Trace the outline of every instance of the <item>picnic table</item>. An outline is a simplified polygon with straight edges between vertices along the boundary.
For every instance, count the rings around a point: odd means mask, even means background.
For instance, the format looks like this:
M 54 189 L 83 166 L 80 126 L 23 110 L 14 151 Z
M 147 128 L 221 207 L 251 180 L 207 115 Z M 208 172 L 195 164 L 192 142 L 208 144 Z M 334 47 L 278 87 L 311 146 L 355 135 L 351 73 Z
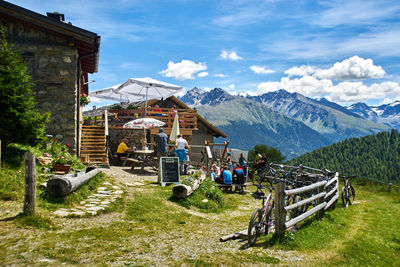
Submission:
M 131 168 L 133 171 L 136 166 L 141 166 L 142 171 L 143 170 L 145 166 L 155 167 L 156 165 L 156 160 L 154 156 L 154 150 L 135 150 L 131 151 L 128 151 L 127 156 L 123 162 L 123 166 L 126 166 L 128 162 L 131 164 Z

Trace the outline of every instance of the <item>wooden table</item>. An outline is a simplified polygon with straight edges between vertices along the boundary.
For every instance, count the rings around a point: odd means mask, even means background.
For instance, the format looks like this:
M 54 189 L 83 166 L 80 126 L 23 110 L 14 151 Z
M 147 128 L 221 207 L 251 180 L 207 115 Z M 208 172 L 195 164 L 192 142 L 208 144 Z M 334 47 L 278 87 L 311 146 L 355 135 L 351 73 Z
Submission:
M 154 150 L 135 150 L 133 151 L 128 151 L 127 157 L 126 158 L 123 163 L 123 166 L 126 166 L 126 163 L 129 162 L 131 163 L 131 169 L 133 170 L 135 166 L 136 165 L 137 165 L 141 166 L 143 171 L 145 166 L 155 166 L 154 154 Z

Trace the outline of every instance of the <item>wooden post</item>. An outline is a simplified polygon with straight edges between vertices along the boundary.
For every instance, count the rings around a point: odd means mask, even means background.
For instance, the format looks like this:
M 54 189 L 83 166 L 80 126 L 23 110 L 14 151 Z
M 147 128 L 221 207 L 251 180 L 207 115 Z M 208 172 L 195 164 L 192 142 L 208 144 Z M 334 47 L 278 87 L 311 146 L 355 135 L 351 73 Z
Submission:
M 390 193 L 391 189 L 392 183 L 389 183 L 388 189 L 388 193 Z
M 281 183 L 276 184 L 275 189 L 275 234 L 280 235 L 284 234 L 285 230 L 286 212 L 284 208 L 285 204 L 285 183 L 281 182 Z
M 36 164 L 34 155 L 28 152 L 25 152 L 25 194 L 23 210 L 23 214 L 28 216 L 32 216 L 35 214 L 35 210 L 36 188 Z
M 323 186 L 317 188 L 317 194 L 319 194 L 325 191 L 325 187 Z M 324 214 L 325 209 L 320 209 L 322 210 L 318 211 L 317 217 L 321 218 Z M 321 198 L 317 200 L 317 205 L 314 206 L 316 206 L 324 202 L 325 200 L 325 198 Z

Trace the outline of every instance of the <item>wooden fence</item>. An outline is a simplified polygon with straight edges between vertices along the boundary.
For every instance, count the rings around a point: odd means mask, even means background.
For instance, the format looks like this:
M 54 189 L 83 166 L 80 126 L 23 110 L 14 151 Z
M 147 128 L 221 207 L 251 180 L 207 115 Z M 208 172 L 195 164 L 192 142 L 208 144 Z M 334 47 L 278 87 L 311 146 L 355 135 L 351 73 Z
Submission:
M 285 190 L 285 183 L 279 183 L 275 188 L 275 234 L 282 234 L 287 229 L 292 227 L 305 219 L 318 212 L 321 214 L 335 203 L 339 197 L 339 174 L 336 172 L 333 178 L 317 182 L 300 188 Z M 314 202 L 314 207 L 306 211 L 287 221 L 286 220 L 286 213 L 291 210 L 301 207 Z M 318 192 L 310 195 L 310 197 L 302 200 L 288 206 L 285 205 L 285 201 L 288 197 L 309 192 Z

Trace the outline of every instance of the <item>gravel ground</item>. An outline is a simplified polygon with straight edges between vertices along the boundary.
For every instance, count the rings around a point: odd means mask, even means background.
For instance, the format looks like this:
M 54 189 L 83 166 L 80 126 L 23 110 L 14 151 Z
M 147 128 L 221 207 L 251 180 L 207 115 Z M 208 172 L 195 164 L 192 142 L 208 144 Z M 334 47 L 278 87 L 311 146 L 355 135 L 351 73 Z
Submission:
M 188 266 L 193 265 L 200 259 L 200 264 L 211 263 L 218 266 L 228 265 L 241 266 L 265 266 L 267 265 L 253 258 L 272 257 L 280 260 L 278 265 L 289 266 L 306 264 L 307 257 L 296 251 L 284 251 L 265 248 L 262 241 L 254 247 L 247 247 L 247 240 L 232 240 L 225 242 L 220 242 L 219 237 L 247 228 L 247 223 L 242 220 L 250 215 L 256 203 L 250 197 L 241 195 L 243 199 L 237 209 L 224 212 L 217 214 L 200 212 L 195 209 L 187 209 L 171 201 L 166 201 L 164 204 L 202 218 L 199 224 L 184 231 L 175 230 L 168 232 L 162 231 L 148 235 L 135 235 L 128 237 L 120 246 L 121 256 L 110 261 L 99 263 L 96 257 L 96 253 L 90 253 L 80 260 L 81 264 L 89 266 L 104 265 L 116 266 L 127 265 L 158 266 L 175 265 Z M 7 247 L 1 246 L 6 250 L 5 254 L 0 253 L 0 257 L 5 265 L 41 265 L 45 264 L 56 265 L 63 264 L 63 262 L 38 252 L 33 254 L 22 252 L 27 249 L 31 251 L 36 251 L 35 247 L 43 246 L 46 242 L 46 231 L 34 230 L 34 235 L 31 229 L 16 229 L 11 221 L 2 221 L 0 225 L 0 243 L 12 245 Z M 157 181 L 157 172 L 150 168 L 145 168 L 144 172 L 137 169 L 131 172 L 130 167 L 119 167 L 113 166 L 108 169 L 104 168 L 100 169 L 108 176 L 113 177 L 114 183 L 120 186 L 126 193 L 127 201 L 134 199 L 136 192 L 150 192 L 156 189 L 156 185 L 150 184 Z M 116 211 L 86 218 L 52 218 L 54 224 L 61 227 L 55 231 L 57 234 L 70 233 L 78 230 L 105 227 L 119 221 L 123 221 L 125 216 L 123 211 Z M 0 213 L 4 218 L 18 213 L 23 204 L 14 202 L 5 202 L 6 206 L 0 207 Z M 21 236 L 25 237 L 13 246 L 10 242 L 21 238 Z M 232 225 L 236 217 L 242 218 L 237 225 Z M 27 241 L 30 249 L 24 248 Z M 228 255 L 235 255 L 234 260 Z M 102 251 L 97 251 L 104 254 L 108 252 Z M 88 246 L 82 243 L 83 247 Z
M 226 228 L 226 218 L 245 216 L 251 213 L 255 206 L 249 203 L 242 205 L 234 212 L 230 211 L 220 214 L 209 214 L 183 208 L 174 203 L 170 202 L 173 205 L 193 215 L 208 219 L 209 223 L 200 225 L 195 233 L 189 237 L 181 235 L 180 233 L 161 233 L 156 237 L 141 237 L 134 242 L 151 244 L 151 252 L 138 254 L 127 255 L 123 258 L 134 258 L 135 260 L 122 261 L 117 263 L 108 263 L 113 265 L 126 264 L 140 264 L 144 262 L 156 266 L 162 266 L 173 259 L 195 259 L 201 255 L 215 255 L 227 253 L 232 253 L 234 254 L 244 252 L 260 256 L 267 256 L 279 259 L 281 265 L 297 265 L 305 261 L 305 256 L 296 251 L 286 251 L 276 250 L 260 247 L 247 247 L 247 240 L 232 240 L 225 242 L 220 242 L 219 238 L 224 235 L 230 234 L 236 231 L 242 230 L 247 228 L 247 224 L 234 227 L 231 230 Z M 129 185 L 126 188 L 128 196 L 132 196 L 135 191 L 142 191 L 144 182 L 157 182 L 157 172 L 150 168 L 145 168 L 145 172 L 138 169 L 131 171 L 129 167 L 125 167 L 111 166 L 110 169 L 100 169 L 109 176 L 115 178 L 116 182 L 125 185 Z M 246 264 L 243 262 L 237 265 Z

